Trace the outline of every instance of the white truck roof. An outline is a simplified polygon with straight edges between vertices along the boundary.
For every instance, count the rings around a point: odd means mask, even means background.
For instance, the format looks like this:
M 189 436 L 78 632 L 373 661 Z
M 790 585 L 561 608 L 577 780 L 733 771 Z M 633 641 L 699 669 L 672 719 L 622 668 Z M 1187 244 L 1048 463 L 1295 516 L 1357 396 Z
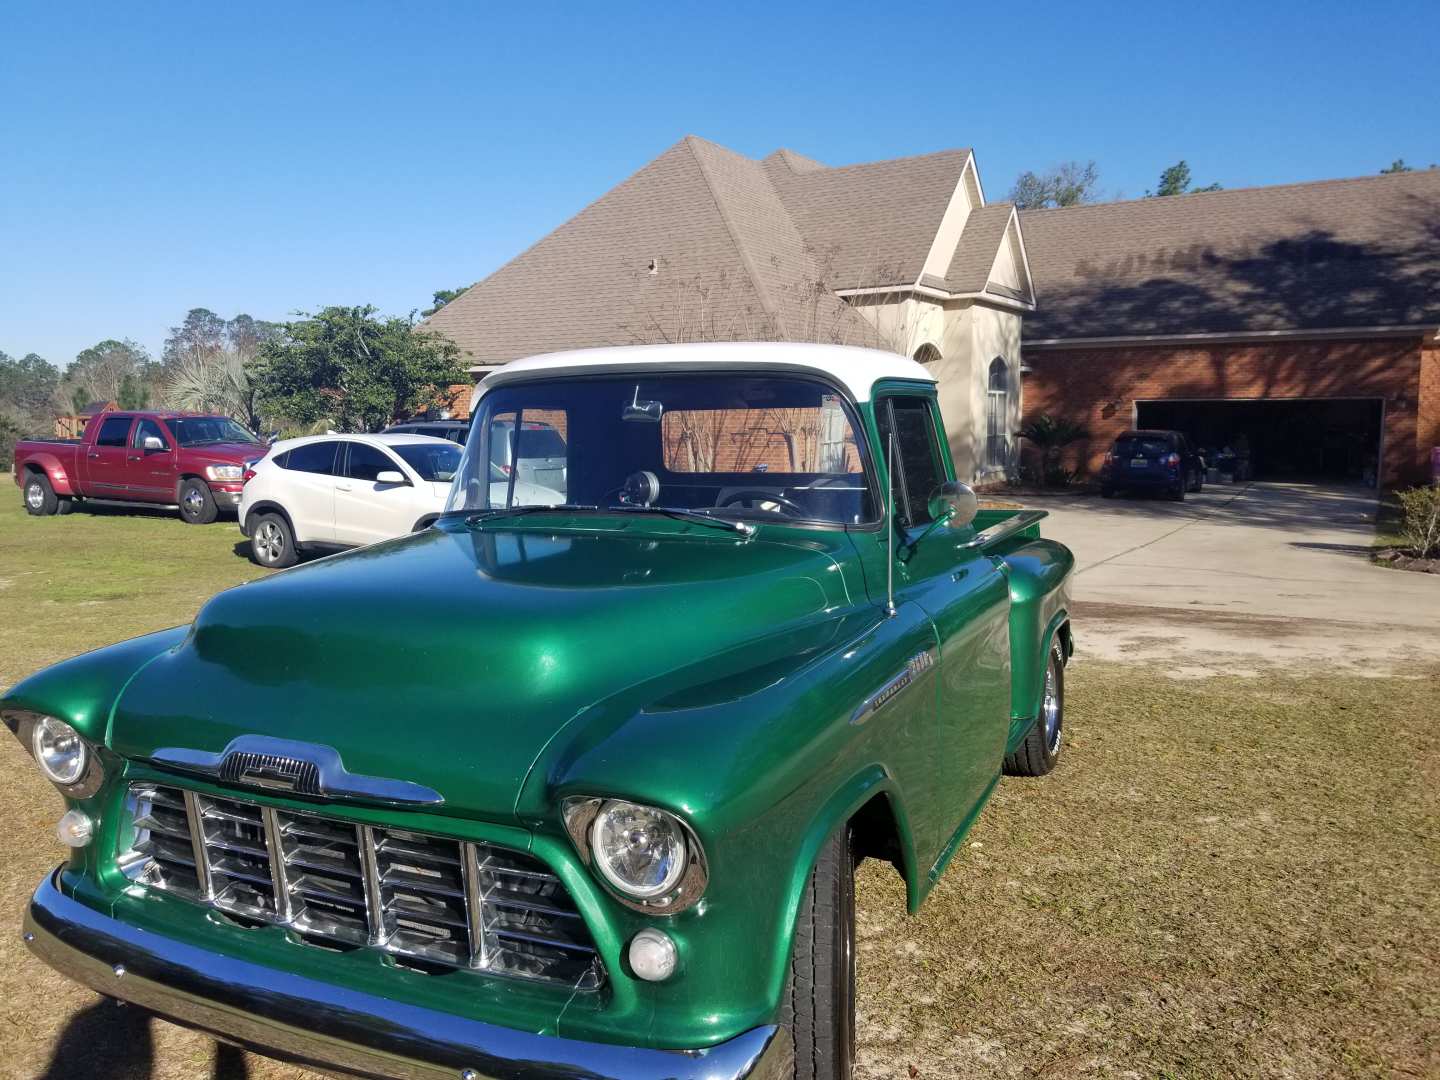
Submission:
M 883 379 L 903 379 L 933 383 L 937 380 L 924 366 L 907 357 L 879 350 L 847 346 L 804 343 L 739 342 L 735 343 L 690 343 L 597 348 L 545 354 L 513 361 L 488 374 L 478 385 L 472 403 L 490 389 L 515 381 L 563 375 L 611 373 L 629 370 L 683 371 L 732 370 L 739 368 L 820 373 L 839 383 L 857 403 L 869 400 L 874 382 Z

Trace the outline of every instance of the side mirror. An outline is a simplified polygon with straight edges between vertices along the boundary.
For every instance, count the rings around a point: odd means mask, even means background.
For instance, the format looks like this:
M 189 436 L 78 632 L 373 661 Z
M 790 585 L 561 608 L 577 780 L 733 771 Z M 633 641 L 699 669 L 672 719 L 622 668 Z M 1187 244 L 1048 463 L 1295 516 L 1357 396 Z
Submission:
M 961 482 L 951 481 L 941 485 L 930 498 L 928 502 L 929 513 L 935 522 L 943 521 L 949 528 L 960 529 L 969 526 L 978 514 L 978 499 L 973 490 L 967 485 Z
M 396 470 L 383 470 L 376 474 L 375 482 L 379 484 L 397 485 L 408 484 L 406 477 L 400 472 Z
M 143 449 L 147 452 L 163 451 L 167 449 L 166 445 L 163 439 L 157 436 L 149 435 L 144 438 L 143 443 Z

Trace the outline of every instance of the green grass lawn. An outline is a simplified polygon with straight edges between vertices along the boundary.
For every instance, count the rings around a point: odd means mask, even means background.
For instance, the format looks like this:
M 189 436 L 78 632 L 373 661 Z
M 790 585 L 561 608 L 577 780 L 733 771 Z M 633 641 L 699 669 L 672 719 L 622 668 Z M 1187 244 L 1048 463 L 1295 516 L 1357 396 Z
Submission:
M 1066 755 L 1052 777 L 1006 781 L 919 916 L 907 917 L 901 886 L 889 867 L 867 862 L 859 880 L 861 1077 L 1299 1077 L 1440 1075 L 1440 751 L 1434 738 L 1440 673 L 1409 679 L 1332 677 L 1173 681 L 1159 671 L 1087 661 L 1082 653 L 1069 675 Z M 196 529 L 161 511 L 28 518 L 11 488 L 0 491 L 0 684 L 67 655 L 190 618 L 208 595 L 261 573 L 233 549 L 241 539 L 232 521 Z M 71 1076 L 296 1078 L 296 1069 L 217 1047 L 204 1037 L 107 1005 L 31 960 L 18 941 L 19 910 L 33 885 L 61 856 L 50 830 L 63 805 L 13 740 L 0 738 L 0 764 L 8 771 L 8 822 L 0 837 L 0 1076 Z

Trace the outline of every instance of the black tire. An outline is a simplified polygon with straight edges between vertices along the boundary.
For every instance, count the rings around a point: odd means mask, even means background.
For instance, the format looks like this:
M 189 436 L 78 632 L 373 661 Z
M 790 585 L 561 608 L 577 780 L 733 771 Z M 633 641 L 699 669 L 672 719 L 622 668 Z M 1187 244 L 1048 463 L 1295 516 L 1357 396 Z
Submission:
M 1167 498 L 1172 501 L 1181 502 L 1185 501 L 1186 493 L 1186 489 L 1183 482 L 1178 487 L 1168 490 L 1166 493 Z
M 278 569 L 294 565 L 299 557 L 292 530 L 284 517 L 275 513 L 261 513 L 251 518 L 249 530 L 251 557 L 256 564 L 271 569 Z
M 48 478 L 42 473 L 32 471 L 27 477 L 23 490 L 23 501 L 27 512 L 33 516 L 47 516 L 57 513 L 59 501 Z
M 1046 775 L 1054 769 L 1063 746 L 1064 692 L 1064 674 L 1065 662 L 1062 644 L 1058 635 L 1052 642 L 1047 662 L 1045 692 L 1042 698 L 1040 713 L 1020 746 L 1004 759 L 1004 771 L 1007 775 L 1036 777 Z M 1050 718 L 1050 704 L 1053 699 L 1053 724 Z
M 849 825 L 830 838 L 822 849 L 805 890 L 797 916 L 786 988 L 779 1021 L 791 1031 L 795 1048 L 794 1080 L 850 1080 L 855 1058 L 855 958 L 854 859 Z
M 217 519 L 218 510 L 208 485 L 202 480 L 193 477 L 185 480 L 181 486 L 179 497 L 180 515 L 185 522 L 196 525 L 213 523 Z
M 1204 480 L 1204 471 L 1203 470 L 1197 470 L 1193 492 L 1198 493 L 1203 492 Z

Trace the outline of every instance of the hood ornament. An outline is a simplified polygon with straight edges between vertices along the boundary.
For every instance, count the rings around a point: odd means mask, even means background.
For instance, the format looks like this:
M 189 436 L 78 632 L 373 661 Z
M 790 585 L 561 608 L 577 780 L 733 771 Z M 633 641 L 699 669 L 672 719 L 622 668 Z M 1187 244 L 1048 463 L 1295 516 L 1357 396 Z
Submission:
M 319 798 L 351 798 L 406 805 L 438 805 L 445 801 L 436 790 L 413 782 L 353 773 L 346 769 L 336 749 L 318 744 L 258 735 L 237 736 L 219 753 L 182 748 L 159 748 L 148 759 L 171 769 L 216 778 L 219 782 Z

